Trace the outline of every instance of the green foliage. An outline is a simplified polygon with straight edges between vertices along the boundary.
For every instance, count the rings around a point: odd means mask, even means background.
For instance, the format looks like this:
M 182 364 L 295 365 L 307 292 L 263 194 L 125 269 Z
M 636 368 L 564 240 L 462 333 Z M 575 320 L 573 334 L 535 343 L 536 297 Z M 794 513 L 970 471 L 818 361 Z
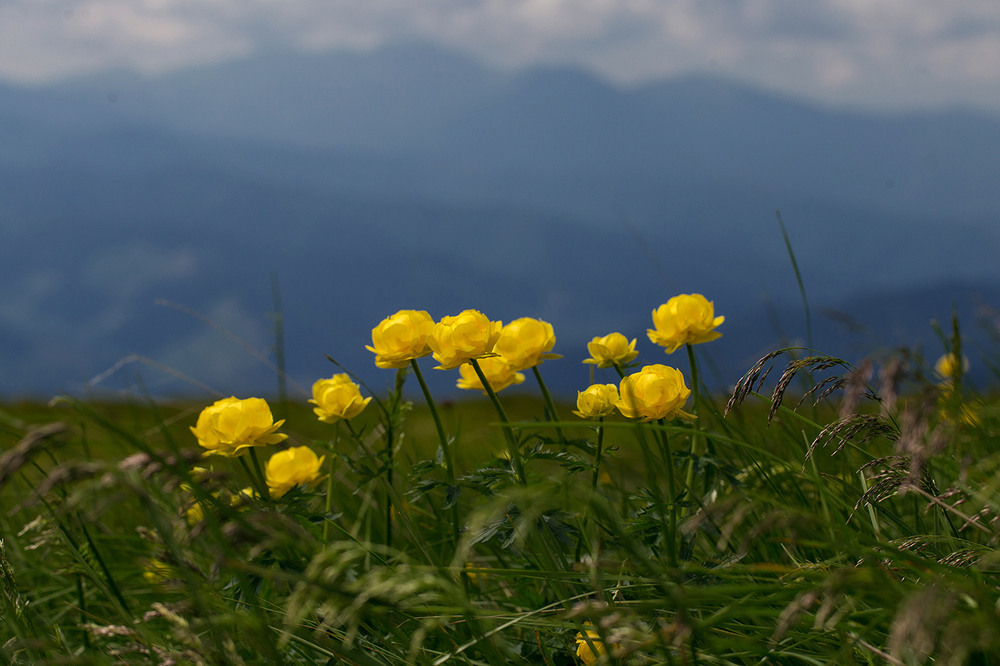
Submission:
M 325 476 L 276 498 L 251 491 L 257 472 L 237 458 L 201 458 L 189 430 L 203 404 L 91 404 L 66 399 L 47 409 L 13 405 L 1 414 L 4 438 L 0 465 L 0 659 L 11 664 L 254 664 L 576 664 L 584 631 L 605 648 L 601 663 L 989 663 L 1000 651 L 1000 553 L 1000 452 L 997 402 L 956 383 L 937 382 L 910 356 L 859 364 L 790 348 L 767 356 L 740 381 L 724 413 L 711 394 L 696 397 L 697 420 L 637 423 L 613 416 L 596 422 L 555 420 L 570 407 L 546 401 L 508 401 L 499 416 L 485 399 L 435 412 L 402 399 L 403 370 L 389 396 L 349 423 L 319 424 L 304 403 L 287 406 L 285 446 L 309 446 L 325 457 Z M 768 397 L 762 396 L 771 366 L 785 364 Z M 959 350 L 957 325 L 949 349 Z

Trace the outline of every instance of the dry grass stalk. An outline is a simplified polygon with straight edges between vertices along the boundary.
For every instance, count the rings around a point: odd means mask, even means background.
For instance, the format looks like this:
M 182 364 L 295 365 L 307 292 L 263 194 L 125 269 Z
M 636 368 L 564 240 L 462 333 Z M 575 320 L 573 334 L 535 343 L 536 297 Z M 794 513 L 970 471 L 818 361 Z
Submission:
M 67 425 L 61 422 L 55 422 L 37 427 L 26 434 L 17 444 L 0 455 L 0 491 L 4 487 L 5 483 L 32 458 L 34 454 L 50 443 L 50 440 L 66 431 Z
M 831 442 L 838 441 L 838 445 L 831 455 L 841 452 L 847 444 L 852 442 L 858 445 L 862 445 L 879 436 L 895 439 L 899 434 L 893 425 L 880 416 L 861 414 L 854 414 L 835 421 L 823 429 L 811 443 L 806 456 L 806 461 L 812 456 L 817 448 L 826 446 Z

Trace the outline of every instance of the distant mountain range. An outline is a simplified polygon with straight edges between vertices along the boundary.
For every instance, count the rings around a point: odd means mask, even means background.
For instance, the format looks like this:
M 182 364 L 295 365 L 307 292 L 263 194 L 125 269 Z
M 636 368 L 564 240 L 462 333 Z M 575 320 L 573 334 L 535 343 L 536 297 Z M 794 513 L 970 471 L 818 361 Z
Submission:
M 120 70 L 34 88 L 0 85 L 0 259 L 5 267 L 0 296 L 0 395 L 10 397 L 88 391 L 86 382 L 131 355 L 141 358 L 104 377 L 94 390 L 143 386 L 155 395 L 206 392 L 195 381 L 228 395 L 273 392 L 272 371 L 219 329 L 224 328 L 261 355 L 273 359 L 273 278 L 279 287 L 289 373 L 301 385 L 332 372 L 327 353 L 379 389 L 391 380 L 363 347 L 378 320 L 400 308 L 425 308 L 437 317 L 475 306 L 498 320 L 532 315 L 553 322 L 564 359 L 546 364 L 551 385 L 567 396 L 587 382 L 585 341 L 615 329 L 639 338 L 644 360 L 675 362 L 645 340 L 651 310 L 677 292 L 704 292 L 727 318 L 722 339 L 705 349 L 718 368 L 714 381 L 725 386 L 782 338 L 805 340 L 804 309 L 774 211 L 781 210 L 810 301 L 815 345 L 854 358 L 878 346 L 921 345 L 931 358 L 941 351 L 928 322 L 948 320 L 956 306 L 970 334 L 970 349 L 987 345 L 988 333 L 976 326 L 977 315 L 1000 306 L 1000 159 L 1000 119 L 957 110 L 907 115 L 866 115 L 815 106 L 717 79 L 690 77 L 623 89 L 571 68 L 501 72 L 428 45 L 410 44 L 368 53 L 276 54 L 149 78 Z M 436 390 L 453 394 L 454 373 L 434 373 Z

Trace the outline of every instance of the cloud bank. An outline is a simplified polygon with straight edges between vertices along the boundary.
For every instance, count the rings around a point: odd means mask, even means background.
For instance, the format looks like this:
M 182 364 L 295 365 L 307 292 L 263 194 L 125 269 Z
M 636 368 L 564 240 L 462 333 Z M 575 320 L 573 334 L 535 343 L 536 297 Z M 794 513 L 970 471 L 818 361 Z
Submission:
M 366 49 L 401 40 L 427 40 L 476 55 L 489 62 L 510 68 L 539 63 L 581 65 L 624 84 L 688 72 L 711 72 L 830 103 L 882 108 L 963 104 L 1000 111 L 1000 4 L 975 0 L 762 0 L 283 0 L 16 0 L 0 5 L 0 78 L 32 83 L 112 67 L 136 69 L 150 74 L 243 56 L 262 50 Z

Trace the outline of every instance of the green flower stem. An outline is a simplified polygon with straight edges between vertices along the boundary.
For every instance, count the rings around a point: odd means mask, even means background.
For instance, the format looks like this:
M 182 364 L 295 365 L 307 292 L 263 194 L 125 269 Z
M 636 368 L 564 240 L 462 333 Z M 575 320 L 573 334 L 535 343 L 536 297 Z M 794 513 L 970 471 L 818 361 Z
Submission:
M 245 461 L 244 457 L 240 455 L 240 460 L 243 464 L 252 483 L 262 500 L 266 500 L 270 498 L 270 493 L 266 482 L 266 478 L 257 455 L 255 447 L 250 447 L 249 454 L 253 467 L 254 472 L 251 472 Z
M 692 410 L 696 417 L 692 425 L 693 429 L 691 440 L 691 448 L 685 477 L 686 481 L 686 486 L 689 490 L 693 488 L 695 458 L 705 454 L 705 446 L 703 438 L 700 432 L 701 427 L 698 417 L 699 411 L 700 390 L 698 368 L 693 347 L 689 342 L 686 346 L 689 362 L 692 386 Z
M 405 510 L 399 510 L 397 514 L 397 521 L 411 543 L 415 545 L 427 561 L 433 562 L 435 566 L 442 567 L 444 563 L 430 551 L 423 530 L 418 534 L 416 529 Z M 356 442 L 364 453 L 371 458 L 375 458 L 374 454 L 364 439 L 348 420 L 344 420 L 343 423 L 352 439 Z M 405 503 L 397 489 L 391 486 L 386 486 L 387 493 L 396 507 L 406 507 Z
M 405 366 L 397 370 L 395 381 L 395 387 L 391 400 L 392 411 L 386 415 L 386 481 L 389 489 L 394 488 L 394 478 L 395 426 L 400 415 L 399 406 L 406 375 Z M 392 493 L 387 491 L 385 514 L 385 542 L 387 547 L 392 547 L 393 523 L 392 519 L 393 507 Z
M 444 429 L 435 403 L 423 376 L 416 359 L 411 359 L 410 363 L 422 391 L 437 432 L 444 457 L 446 480 L 450 490 L 455 484 L 454 464 L 449 441 Z M 458 543 L 459 535 L 458 505 L 457 500 L 451 506 L 453 539 Z
M 665 426 L 665 420 L 661 418 L 658 422 L 661 427 L 658 432 L 661 444 L 663 456 L 667 474 L 669 505 L 669 554 L 671 564 L 676 565 L 677 508 L 678 496 L 675 484 L 673 459 L 669 443 L 669 437 L 666 430 L 661 426 Z
M 660 515 L 660 522 L 663 538 L 667 545 L 668 562 L 672 566 L 676 566 L 676 552 L 674 546 L 673 530 L 664 517 L 667 512 L 667 502 L 664 498 L 661 490 L 659 469 L 661 465 L 656 460 L 650 450 L 650 446 L 646 439 L 646 431 L 645 424 L 641 422 L 635 422 L 636 433 L 646 466 L 648 490 L 658 504 L 657 508 Z M 672 469 L 668 465 L 668 488 L 673 489 L 673 478 Z
M 512 463 L 519 482 L 523 485 L 527 485 L 523 464 L 518 443 L 514 435 L 508 418 L 492 387 L 486 377 L 476 359 L 472 357 L 469 361 L 474 369 L 496 410 L 501 422 L 503 431 L 507 440 Z
M 334 427 L 334 438 L 329 447 L 329 470 L 327 480 L 326 495 L 324 507 L 324 520 L 322 538 L 322 542 L 325 547 L 329 543 L 330 517 L 333 506 L 333 496 L 335 465 L 339 428 Z
M 557 422 L 560 420 L 553 400 L 544 382 L 537 365 L 531 368 L 543 396 L 550 421 Z M 559 440 L 565 442 L 565 438 L 560 427 L 556 426 L 555 429 Z
M 604 418 L 600 417 L 598 420 L 596 448 L 593 473 L 592 478 L 592 489 L 596 490 L 599 478 L 599 470 L 602 458 L 602 453 L 604 430 L 603 424 Z
M 416 359 L 412 359 L 410 363 L 416 377 L 420 386 L 437 432 L 444 457 L 446 478 L 450 486 L 454 484 L 454 466 L 449 442 L 444 430 L 436 405 L 423 376 Z

